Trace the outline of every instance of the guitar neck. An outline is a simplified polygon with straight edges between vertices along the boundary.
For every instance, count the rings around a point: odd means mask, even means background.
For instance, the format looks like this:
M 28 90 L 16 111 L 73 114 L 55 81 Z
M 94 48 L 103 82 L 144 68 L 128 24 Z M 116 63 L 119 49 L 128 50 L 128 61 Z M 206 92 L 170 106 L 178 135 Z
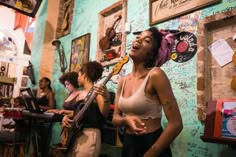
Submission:
M 119 20 L 120 22 L 121 16 L 121 15 L 116 19 L 111 27 L 112 29 L 109 29 L 109 33 L 107 34 L 110 34 L 112 30 L 113 29 L 117 28 L 115 27 L 114 27 Z
M 89 96 L 87 100 L 82 108 L 76 116 L 74 117 L 73 122 L 74 123 L 76 123 L 81 120 L 83 116 L 85 111 L 87 110 L 90 105 L 94 100 L 98 94 L 94 92 L 93 93 L 93 89 L 90 89 L 92 93 L 87 95 L 86 97 Z M 110 79 L 113 75 L 112 76 L 112 72 L 110 73 L 109 74 L 103 82 L 102 84 L 105 85 Z
M 93 86 L 88 93 L 86 97 L 84 103 L 83 101 L 84 105 L 81 109 L 75 116 L 73 119 L 73 121 L 71 125 L 73 126 L 71 127 L 77 126 L 77 124 L 83 117 L 84 113 L 88 108 L 95 98 L 96 98 L 97 94 L 96 92 L 93 92 Z M 112 76 L 118 74 L 123 66 L 125 64 L 129 61 L 129 57 L 126 55 L 124 56 L 123 56 L 121 61 L 120 61 L 113 67 L 112 72 L 110 72 L 106 78 L 104 80 L 102 84 L 103 86 L 109 81 Z

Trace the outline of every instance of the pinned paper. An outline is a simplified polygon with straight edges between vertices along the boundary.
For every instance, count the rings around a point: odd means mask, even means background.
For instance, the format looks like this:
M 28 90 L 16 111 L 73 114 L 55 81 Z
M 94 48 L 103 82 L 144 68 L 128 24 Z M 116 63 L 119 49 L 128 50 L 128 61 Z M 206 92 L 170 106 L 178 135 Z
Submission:
M 223 66 L 227 64 L 232 61 L 232 57 L 234 53 L 233 50 L 224 39 L 220 39 L 216 41 L 208 47 L 209 50 L 212 54 L 220 66 Z

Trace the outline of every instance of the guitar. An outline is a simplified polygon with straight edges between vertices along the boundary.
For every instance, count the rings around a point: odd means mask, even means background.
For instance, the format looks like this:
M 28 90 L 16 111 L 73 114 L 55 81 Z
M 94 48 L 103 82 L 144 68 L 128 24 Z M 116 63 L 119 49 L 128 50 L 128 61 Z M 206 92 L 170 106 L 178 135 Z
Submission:
M 109 49 L 111 45 L 111 43 L 110 43 L 113 38 L 114 38 L 116 34 L 115 29 L 117 27 L 113 27 L 118 23 L 116 22 L 119 22 L 122 17 L 120 14 L 119 16 L 114 22 L 112 26 L 108 28 L 107 29 L 105 34 L 106 34 L 101 40 L 100 38 L 99 45 L 102 51 Z
M 93 86 L 88 93 L 84 100 L 79 106 L 83 106 L 76 115 L 75 115 L 71 124 L 71 128 L 69 130 L 69 135 L 65 150 L 67 152 L 68 152 L 74 143 L 77 135 L 81 132 L 83 128 L 83 124 L 79 123 L 82 119 L 84 115 L 85 112 L 96 97 L 97 95 L 97 93 L 93 92 Z M 126 55 L 124 56 L 123 56 L 121 60 L 114 66 L 112 70 L 102 83 L 104 85 L 109 81 L 112 76 L 118 74 L 122 68 L 124 64 L 125 64 L 129 61 L 129 57 Z
M 69 25 L 69 11 L 70 3 L 71 3 L 69 0 L 68 2 L 64 4 L 64 12 L 63 21 L 61 26 L 61 30 L 64 31 L 67 29 L 68 29 Z

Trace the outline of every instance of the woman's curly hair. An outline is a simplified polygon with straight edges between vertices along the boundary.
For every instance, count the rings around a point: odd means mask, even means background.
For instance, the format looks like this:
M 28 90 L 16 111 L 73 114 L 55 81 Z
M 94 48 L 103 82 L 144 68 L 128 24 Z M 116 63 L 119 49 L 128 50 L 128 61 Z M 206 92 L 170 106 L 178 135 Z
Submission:
M 73 87 L 78 88 L 79 88 L 78 79 L 78 73 L 76 72 L 68 72 L 64 74 L 59 78 L 60 83 L 64 85 L 65 85 L 65 81 L 68 81 Z
M 85 63 L 84 63 L 81 68 L 80 71 L 81 73 L 86 75 L 88 79 L 92 82 L 94 82 L 98 81 L 98 79 L 102 76 L 103 70 L 104 70 L 102 65 L 100 65 L 102 64 L 96 61 L 90 61 Z

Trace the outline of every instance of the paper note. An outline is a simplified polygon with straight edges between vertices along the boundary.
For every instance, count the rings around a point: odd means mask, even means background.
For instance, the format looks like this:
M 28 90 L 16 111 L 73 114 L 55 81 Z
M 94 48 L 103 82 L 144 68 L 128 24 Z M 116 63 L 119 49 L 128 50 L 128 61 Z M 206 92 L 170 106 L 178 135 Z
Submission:
M 232 61 L 232 57 L 234 53 L 232 49 L 224 39 L 220 39 L 216 41 L 208 47 L 209 50 L 212 54 L 220 66 L 223 66 L 227 64 Z

